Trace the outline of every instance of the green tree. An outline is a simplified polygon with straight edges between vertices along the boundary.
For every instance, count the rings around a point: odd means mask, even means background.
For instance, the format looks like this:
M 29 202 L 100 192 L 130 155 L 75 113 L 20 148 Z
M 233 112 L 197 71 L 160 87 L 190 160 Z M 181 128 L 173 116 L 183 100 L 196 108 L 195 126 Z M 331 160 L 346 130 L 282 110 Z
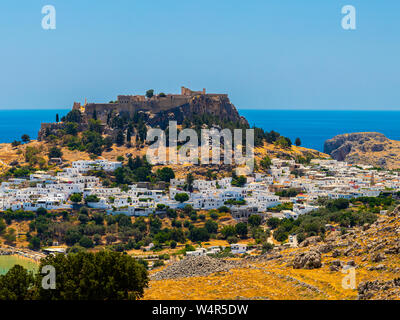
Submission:
M 29 241 L 29 248 L 32 250 L 39 250 L 41 245 L 41 242 L 39 238 L 37 237 L 32 237 Z
M 231 226 L 227 225 L 229 226 L 225 226 L 221 229 L 221 233 L 225 239 L 226 239 L 231 236 L 235 236 L 236 234 L 236 230 L 234 226 Z
M 232 181 L 231 183 L 233 186 L 242 187 L 246 184 L 247 180 L 245 176 L 242 175 L 240 176 L 233 175 L 232 177 Z
M 154 92 L 154 90 L 152 89 L 150 89 L 146 91 L 146 97 L 150 99 L 152 96 L 153 98 Z
M 148 167 L 141 167 L 135 170 L 136 180 L 139 181 L 149 181 L 150 179 L 151 173 L 151 169 Z
M 21 136 L 21 140 L 25 143 L 29 142 L 30 140 L 30 136 L 26 134 L 24 134 Z
M 266 155 L 260 162 L 260 166 L 265 170 L 271 169 L 270 168 L 270 167 L 272 163 L 272 162 L 268 155 Z
M 262 220 L 261 216 L 257 215 L 252 215 L 248 218 L 248 222 L 251 226 L 255 227 L 260 225 L 261 224 L 261 220 Z
M 205 227 L 210 234 L 214 234 L 217 233 L 218 229 L 218 225 L 217 222 L 216 222 L 212 220 L 207 220 L 204 227 Z
M 100 200 L 100 198 L 96 195 L 89 195 L 85 197 L 85 202 L 86 204 L 90 202 L 91 203 L 95 202 L 99 202 Z
M 192 206 L 190 204 L 186 204 L 184 208 L 183 209 L 183 210 L 186 215 L 190 215 L 194 210 Z
M 104 215 L 100 213 L 94 213 L 91 218 L 91 220 L 95 222 L 96 225 L 103 225 L 104 221 Z
M 61 158 L 63 154 L 60 148 L 55 147 L 51 147 L 48 152 L 48 157 L 51 158 Z
M 99 132 L 87 130 L 82 133 L 82 142 L 83 146 L 85 146 L 86 151 L 94 155 L 101 155 L 102 151 L 103 141 L 102 135 Z
M 194 177 L 192 173 L 189 173 L 186 177 L 186 181 L 187 189 L 189 192 L 193 192 L 193 187 Z
M 0 235 L 3 234 L 6 229 L 6 225 L 3 218 L 0 218 Z
M 288 239 L 288 234 L 289 236 L 288 230 L 287 232 L 285 226 L 280 226 L 274 231 L 273 236 L 277 241 L 282 242 L 283 242 Z
M 238 242 L 238 240 L 239 240 L 237 236 L 228 236 L 230 237 L 226 237 L 228 238 L 226 239 L 229 244 L 233 244 Z
M 170 243 L 170 248 L 172 249 L 176 248 L 177 244 L 178 243 L 174 240 L 173 239 Z
M 286 137 L 280 136 L 275 142 L 275 144 L 283 148 L 290 148 L 292 144 L 291 140 L 290 139 Z
M 215 212 L 211 212 L 210 214 L 210 218 L 214 220 L 218 220 L 219 217 L 217 213 Z
M 26 300 L 31 298 L 32 296 L 34 281 L 34 277 L 32 273 L 27 271 L 26 269 L 19 265 L 15 265 L 4 275 L 0 275 L 0 300 Z
M 101 134 L 103 130 L 103 128 L 102 124 L 100 120 L 97 120 L 93 118 L 94 119 L 89 119 L 89 130 Z
M 169 182 L 170 182 L 170 180 L 175 178 L 175 174 L 173 170 L 174 169 L 172 169 L 168 167 L 163 167 L 165 168 L 159 169 L 157 170 L 156 174 L 158 179 L 162 181 Z
M 44 290 L 41 285 L 43 275 L 38 274 L 36 281 L 37 293 L 38 298 L 44 300 L 134 300 L 143 297 L 144 288 L 148 286 L 148 276 L 147 271 L 143 265 L 138 262 L 132 257 L 118 252 L 106 251 L 102 251 L 95 253 L 81 252 L 65 255 L 61 254 L 48 256 L 41 260 L 40 268 L 46 265 L 52 265 L 56 270 L 56 289 L 52 290 Z
M 192 230 L 191 228 L 189 235 L 189 239 L 194 242 L 200 241 L 204 242 L 209 240 L 210 236 L 206 228 L 193 228 Z
M 64 238 L 67 245 L 72 246 L 77 243 L 78 243 L 81 237 L 81 235 L 78 230 L 72 229 L 70 229 L 66 231 L 65 238 Z
M 79 214 L 78 217 L 78 219 L 82 225 L 86 224 L 90 220 L 88 216 L 83 214 Z
M 184 193 L 177 193 L 174 198 L 177 201 L 182 203 L 189 200 L 189 198 L 188 194 Z
M 302 145 L 301 144 L 301 141 L 299 137 L 297 137 L 295 141 L 295 145 L 298 146 Z
M 56 121 L 58 124 L 59 120 L 59 114 L 57 112 L 56 117 Z
M 8 228 L 6 233 L 4 234 L 5 242 L 9 245 L 14 245 L 16 240 L 16 236 L 15 229 L 13 228 Z
M 247 237 L 248 231 L 247 224 L 240 222 L 241 223 L 237 223 L 235 227 L 236 234 L 243 238 Z
M 80 193 L 75 193 L 70 196 L 70 200 L 75 203 L 78 203 L 82 201 L 82 194 Z
M 268 218 L 267 224 L 272 230 L 277 228 L 278 227 L 280 223 L 280 219 L 279 218 L 275 218 L 273 217 L 269 219 Z
M 272 250 L 274 247 L 274 245 L 268 242 L 264 242 L 262 245 L 262 253 L 268 252 Z
M 229 207 L 225 206 L 222 206 L 218 208 L 218 211 L 222 213 L 222 212 L 227 213 L 231 212 L 230 211 Z
M 105 150 L 110 150 L 112 148 L 113 142 L 112 138 L 110 136 L 106 136 L 108 137 L 104 138 L 103 143 Z
M 36 212 L 37 216 L 45 216 L 47 213 L 47 209 L 46 209 L 42 207 L 41 207 L 37 209 Z
M 73 122 L 80 123 L 81 121 L 81 114 L 79 110 L 73 109 L 75 110 L 72 110 L 64 117 L 62 119 L 63 122 Z
M 66 133 L 71 135 L 76 136 L 78 132 L 78 124 L 75 122 L 66 122 L 64 128 Z
M 349 200 L 345 199 L 336 199 L 327 203 L 326 208 L 332 211 L 334 211 L 346 209 L 348 208 L 350 203 Z
M 87 236 L 82 236 L 80 240 L 79 241 L 79 245 L 85 248 L 91 248 L 95 245 L 94 244 L 92 240 L 92 239 Z
M 122 130 L 120 130 L 117 132 L 116 141 L 115 139 L 116 144 L 120 146 L 124 144 L 124 134 Z

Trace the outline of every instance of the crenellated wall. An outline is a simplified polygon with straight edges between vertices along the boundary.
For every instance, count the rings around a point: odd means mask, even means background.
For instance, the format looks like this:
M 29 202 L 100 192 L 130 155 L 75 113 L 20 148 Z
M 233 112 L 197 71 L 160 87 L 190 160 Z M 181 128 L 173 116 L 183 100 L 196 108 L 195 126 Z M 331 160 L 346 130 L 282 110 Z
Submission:
M 193 91 L 187 88 L 183 87 L 181 89 L 181 94 L 170 94 L 163 96 L 155 95 L 149 99 L 144 96 L 136 95 L 119 95 L 118 100 L 114 103 L 89 103 L 82 107 L 79 103 L 74 103 L 73 109 L 82 110 L 85 118 L 92 118 L 95 113 L 98 120 L 106 123 L 109 113 L 128 113 L 132 117 L 136 111 L 148 111 L 154 114 L 166 112 L 192 103 L 201 97 L 211 99 L 210 101 L 223 101 L 230 104 L 227 94 L 205 94 L 206 90 L 198 91 Z M 216 109 L 214 113 L 211 109 L 209 113 L 218 114 Z M 205 110 L 201 110 L 201 112 L 208 112 Z

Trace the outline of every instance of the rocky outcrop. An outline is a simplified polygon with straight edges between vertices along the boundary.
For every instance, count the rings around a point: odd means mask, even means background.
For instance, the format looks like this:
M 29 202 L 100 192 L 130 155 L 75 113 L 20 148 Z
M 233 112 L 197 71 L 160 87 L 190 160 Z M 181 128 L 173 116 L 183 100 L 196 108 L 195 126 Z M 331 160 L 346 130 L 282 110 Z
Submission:
M 324 152 L 330 155 L 334 159 L 340 161 L 345 161 L 352 164 L 363 164 L 390 169 L 399 168 L 400 164 L 399 156 L 400 154 L 400 141 L 391 140 L 384 136 L 383 134 L 375 132 L 362 132 L 358 133 L 342 134 L 326 141 L 324 145 Z
M 45 137 L 53 134 L 56 135 L 57 135 L 58 130 L 63 129 L 63 124 L 61 123 L 41 123 L 41 127 L 38 133 L 38 140 L 40 141 L 44 140 Z
M 83 131 L 88 129 L 90 119 L 95 119 L 101 121 L 104 134 L 115 137 L 119 129 L 126 129 L 126 119 L 135 119 L 139 114 L 144 124 L 150 127 L 159 127 L 164 130 L 168 127 L 170 121 L 177 121 L 178 125 L 182 124 L 184 120 L 199 120 L 198 117 L 202 117 L 201 120 L 206 126 L 221 126 L 226 123 L 234 124 L 238 128 L 244 127 L 248 129 L 249 125 L 245 118 L 240 116 L 235 106 L 231 103 L 227 94 L 211 94 L 195 93 L 192 95 L 169 95 L 165 97 L 155 96 L 149 99 L 145 98 L 128 102 L 122 99 L 114 102 L 106 103 L 90 103 L 82 106 L 78 103 L 74 103 L 73 111 L 79 113 L 79 118 L 77 130 Z M 63 128 L 64 124 L 62 123 L 42 123 L 38 136 L 39 141 L 50 135 L 62 136 L 58 131 Z M 125 122 L 125 128 L 121 128 L 121 122 Z
M 362 282 L 358 287 L 358 300 L 382 300 L 395 299 L 399 297 L 400 291 L 400 279 L 398 278 L 388 281 L 378 280 Z
M 184 119 L 190 119 L 194 116 L 200 116 L 205 114 L 213 116 L 223 121 L 230 121 L 236 123 L 242 123 L 248 125 L 247 120 L 239 115 L 238 111 L 230 101 L 228 95 L 224 94 L 209 94 L 198 93 L 191 95 L 169 95 L 163 98 L 155 96 L 149 99 L 144 98 L 139 101 L 134 100 L 126 103 L 122 99 L 112 103 L 91 103 L 78 108 L 74 105 L 74 109 L 82 111 L 82 118 L 86 121 L 94 116 L 105 124 L 111 122 L 113 117 L 119 116 L 132 118 L 138 112 L 146 114 L 147 124 L 151 126 L 160 126 L 163 130 L 168 126 L 168 122 L 174 120 L 181 124 Z
M 322 266 L 321 259 L 321 253 L 315 250 L 311 250 L 307 252 L 303 252 L 296 255 L 293 262 L 293 268 L 296 269 L 312 269 L 319 268 Z
M 180 261 L 170 265 L 164 269 L 158 272 L 151 276 L 151 280 L 157 280 L 170 279 L 190 277 L 201 276 L 206 276 L 213 273 L 218 272 L 222 272 L 229 271 L 230 269 L 239 267 L 241 263 L 237 261 L 230 261 L 211 257 L 207 256 L 189 256 Z

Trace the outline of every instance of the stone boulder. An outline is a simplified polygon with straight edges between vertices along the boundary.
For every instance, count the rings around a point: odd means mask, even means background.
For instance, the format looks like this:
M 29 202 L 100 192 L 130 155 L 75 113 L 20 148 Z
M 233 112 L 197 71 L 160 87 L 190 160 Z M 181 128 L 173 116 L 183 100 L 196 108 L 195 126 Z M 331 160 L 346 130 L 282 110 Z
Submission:
M 296 269 L 312 269 L 319 268 L 322 266 L 321 259 L 321 255 L 318 251 L 314 250 L 311 250 L 307 252 L 303 252 L 296 255 L 293 262 L 293 268 Z

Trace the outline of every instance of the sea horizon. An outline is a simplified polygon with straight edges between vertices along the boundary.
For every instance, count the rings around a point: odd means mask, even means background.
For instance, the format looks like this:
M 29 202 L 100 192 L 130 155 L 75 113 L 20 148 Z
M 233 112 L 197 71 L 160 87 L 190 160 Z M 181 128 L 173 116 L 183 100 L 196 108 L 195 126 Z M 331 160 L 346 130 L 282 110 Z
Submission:
M 339 134 L 358 132 L 380 132 L 390 139 L 400 140 L 400 128 L 398 124 L 400 120 L 400 110 L 331 110 L 299 109 L 295 110 L 289 109 L 267 109 L 239 108 L 238 113 L 247 119 L 251 127 L 254 125 L 268 131 L 274 130 L 285 136 L 289 137 L 293 143 L 298 136 L 304 147 L 322 151 L 324 142 Z M 0 143 L 9 143 L 15 140 L 19 140 L 23 134 L 28 134 L 32 139 L 36 139 L 41 123 L 54 122 L 57 112 L 60 118 L 72 109 L 0 109 Z

